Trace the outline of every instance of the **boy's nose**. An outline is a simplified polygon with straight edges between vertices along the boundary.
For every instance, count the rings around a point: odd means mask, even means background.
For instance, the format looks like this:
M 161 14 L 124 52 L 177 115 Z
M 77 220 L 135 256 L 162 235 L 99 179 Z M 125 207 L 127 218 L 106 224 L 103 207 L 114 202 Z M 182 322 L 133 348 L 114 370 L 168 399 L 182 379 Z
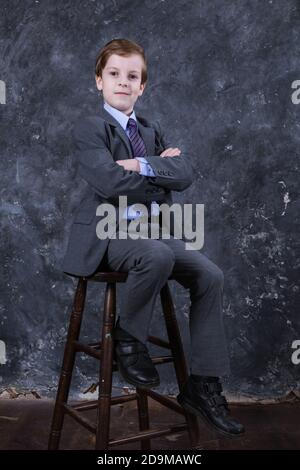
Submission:
M 129 81 L 127 77 L 119 77 L 119 84 L 120 86 L 124 86 L 128 87 L 129 83 Z

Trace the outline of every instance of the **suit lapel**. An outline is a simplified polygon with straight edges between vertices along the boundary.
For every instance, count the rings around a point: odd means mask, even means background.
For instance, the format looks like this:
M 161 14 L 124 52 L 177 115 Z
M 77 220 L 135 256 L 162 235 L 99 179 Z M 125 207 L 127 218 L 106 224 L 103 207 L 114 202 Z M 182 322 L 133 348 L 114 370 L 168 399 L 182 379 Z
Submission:
M 116 128 L 116 132 L 124 143 L 127 149 L 129 156 L 129 158 L 133 158 L 133 154 L 129 139 L 126 133 L 123 128 L 119 125 Z
M 132 151 L 130 143 L 126 133 L 120 124 L 102 105 L 102 109 L 100 106 L 100 114 L 107 122 L 115 127 L 115 130 L 118 135 L 125 145 L 128 153 L 129 157 L 132 158 Z
M 155 133 L 153 128 L 144 126 L 141 121 L 140 117 L 136 116 L 138 121 L 138 127 L 142 138 L 145 144 L 147 153 L 148 156 L 154 155 L 155 151 Z

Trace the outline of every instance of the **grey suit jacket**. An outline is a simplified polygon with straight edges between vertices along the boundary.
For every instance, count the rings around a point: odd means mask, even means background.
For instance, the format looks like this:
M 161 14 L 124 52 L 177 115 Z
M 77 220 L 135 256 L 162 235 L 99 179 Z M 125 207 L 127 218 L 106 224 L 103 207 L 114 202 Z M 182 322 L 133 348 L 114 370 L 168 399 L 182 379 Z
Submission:
M 183 191 L 192 183 L 194 176 L 194 170 L 187 154 L 182 153 L 177 157 L 163 158 L 159 156 L 162 151 L 172 145 L 165 141 L 158 122 L 152 123 L 140 116 L 136 115 L 139 129 L 147 150 L 147 158 L 155 173 L 155 177 L 142 176 L 137 172 L 127 171 L 115 162 L 117 160 L 133 158 L 130 142 L 124 130 L 117 120 L 102 107 L 98 115 L 81 118 L 77 121 L 73 129 L 73 135 L 75 146 L 75 157 L 77 165 L 77 175 L 82 178 L 88 183 L 87 191 L 74 215 L 66 252 L 60 267 L 65 273 L 80 276 L 88 276 L 94 273 L 104 256 L 109 240 L 100 240 L 96 233 L 96 226 L 102 216 L 96 216 L 97 206 L 102 203 L 110 203 L 118 206 L 118 197 L 126 195 L 128 204 L 156 201 L 162 203 L 172 204 L 172 190 Z

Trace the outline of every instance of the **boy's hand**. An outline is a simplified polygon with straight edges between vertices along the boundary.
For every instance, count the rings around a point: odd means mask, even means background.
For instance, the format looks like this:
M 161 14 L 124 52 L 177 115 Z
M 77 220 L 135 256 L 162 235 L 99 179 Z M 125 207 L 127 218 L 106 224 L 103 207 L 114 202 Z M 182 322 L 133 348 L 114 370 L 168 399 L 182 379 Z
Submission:
M 140 162 L 137 160 L 133 158 L 134 159 L 117 160 L 116 163 L 121 166 L 123 166 L 125 170 L 132 171 L 140 172 Z
M 181 154 L 181 150 L 178 148 L 167 148 L 159 155 L 162 157 L 168 157 L 179 156 Z

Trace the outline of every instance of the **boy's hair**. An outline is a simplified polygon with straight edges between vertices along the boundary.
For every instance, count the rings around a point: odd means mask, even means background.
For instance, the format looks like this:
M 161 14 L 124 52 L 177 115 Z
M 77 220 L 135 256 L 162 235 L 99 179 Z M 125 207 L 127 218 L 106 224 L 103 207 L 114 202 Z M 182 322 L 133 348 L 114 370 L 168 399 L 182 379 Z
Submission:
M 109 58 L 112 54 L 116 54 L 122 56 L 128 56 L 132 54 L 138 54 L 142 57 L 143 61 L 141 81 L 141 84 L 144 84 L 147 80 L 147 65 L 144 51 L 142 47 L 133 41 L 126 39 L 121 38 L 119 39 L 114 39 L 108 42 L 100 51 L 97 56 L 95 66 L 95 72 L 96 76 L 102 77 L 102 72 L 105 67 L 107 62 Z

